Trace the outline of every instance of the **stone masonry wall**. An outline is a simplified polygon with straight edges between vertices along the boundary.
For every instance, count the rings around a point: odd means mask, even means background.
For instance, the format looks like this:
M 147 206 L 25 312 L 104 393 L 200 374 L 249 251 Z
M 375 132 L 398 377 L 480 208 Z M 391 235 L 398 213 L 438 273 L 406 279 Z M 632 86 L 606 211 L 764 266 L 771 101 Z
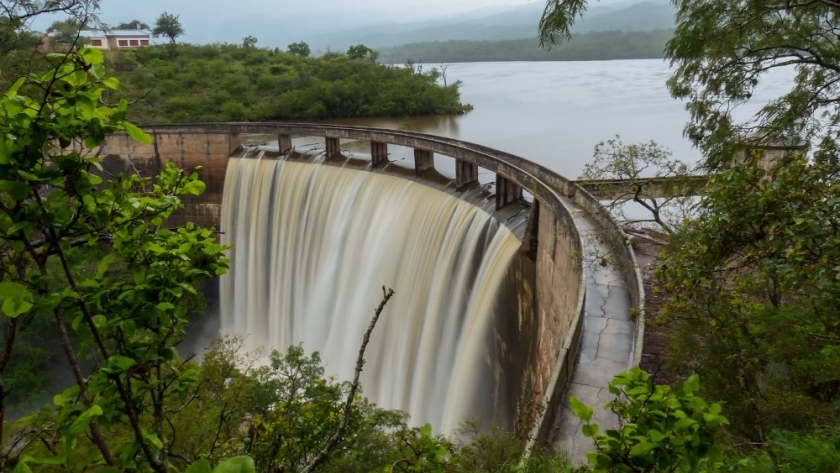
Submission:
M 157 133 L 152 133 L 153 143 L 149 145 L 140 144 L 123 134 L 110 135 L 101 149 L 104 169 L 110 173 L 137 173 L 144 177 L 153 177 L 169 162 L 186 171 L 192 171 L 199 167 L 198 174 L 208 187 L 205 194 L 198 197 L 183 197 L 185 209 L 172 219 L 172 225 L 179 225 L 185 222 L 192 222 L 204 226 L 219 228 L 223 190 L 228 161 L 231 152 L 239 146 L 238 135 L 215 133 Z

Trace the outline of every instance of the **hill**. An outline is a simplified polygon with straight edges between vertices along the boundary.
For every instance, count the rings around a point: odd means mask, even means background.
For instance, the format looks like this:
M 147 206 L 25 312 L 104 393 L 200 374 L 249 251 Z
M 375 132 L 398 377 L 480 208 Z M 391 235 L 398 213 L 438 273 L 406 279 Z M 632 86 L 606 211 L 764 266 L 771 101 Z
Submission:
M 661 58 L 666 43 L 672 34 L 672 30 L 626 32 L 614 31 L 585 33 L 574 36 L 571 41 L 549 51 L 540 48 L 537 39 L 521 39 L 494 41 L 479 41 L 455 40 L 440 42 L 420 42 L 382 50 L 380 60 L 385 63 L 403 63 L 410 59 L 415 62 L 438 63 L 507 61 L 568 61 Z
M 472 41 L 535 38 L 537 34 L 537 27 L 543 8 L 543 2 L 531 3 L 483 16 L 478 14 L 453 16 L 433 21 L 380 24 L 326 34 L 317 34 L 308 38 L 307 42 L 316 49 L 330 48 L 334 50 L 344 50 L 350 45 L 359 43 L 376 48 L 388 48 L 410 43 L 455 40 L 468 40 Z M 650 0 L 644 2 L 618 6 L 593 7 L 574 28 L 575 33 L 613 31 L 644 31 L 672 29 L 674 25 L 674 10 L 670 3 L 662 0 Z

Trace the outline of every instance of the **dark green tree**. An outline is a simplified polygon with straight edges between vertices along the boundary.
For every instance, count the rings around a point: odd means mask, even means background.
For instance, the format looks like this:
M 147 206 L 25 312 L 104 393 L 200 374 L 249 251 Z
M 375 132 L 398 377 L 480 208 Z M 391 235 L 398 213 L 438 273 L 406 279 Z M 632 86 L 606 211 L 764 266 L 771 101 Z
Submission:
M 360 59 L 368 59 L 372 61 L 376 61 L 379 56 L 378 52 L 362 44 L 350 46 L 347 52 L 347 56 L 351 59 L 357 60 Z
M 164 12 L 157 19 L 151 34 L 155 37 L 164 37 L 168 38 L 171 44 L 175 44 L 177 37 L 184 35 L 184 30 L 177 15 Z
M 255 47 L 259 40 L 255 37 L 250 35 L 243 38 L 243 47 Z
M 288 45 L 287 48 L 288 52 L 294 55 L 301 57 L 306 58 L 310 56 L 311 52 L 310 46 L 305 42 L 296 42 Z
M 149 25 L 141 21 L 135 19 L 129 22 L 124 22 L 117 25 L 114 29 L 125 30 L 150 30 Z

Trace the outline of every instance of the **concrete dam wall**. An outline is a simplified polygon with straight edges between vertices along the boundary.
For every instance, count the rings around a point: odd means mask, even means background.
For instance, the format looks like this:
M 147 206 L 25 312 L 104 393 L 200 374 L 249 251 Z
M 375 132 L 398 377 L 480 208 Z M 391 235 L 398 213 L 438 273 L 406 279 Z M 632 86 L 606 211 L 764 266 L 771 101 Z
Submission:
M 507 373 L 487 373 L 497 381 L 487 384 L 498 391 L 499 379 L 508 384 L 506 406 L 497 406 L 513 411 L 519 396 L 526 395 L 538 405 L 545 405 L 548 409 L 532 411 L 533 438 L 546 439 L 574 369 L 584 321 L 585 292 L 583 259 L 585 239 L 577 229 L 573 213 L 583 210 L 592 214 L 606 239 L 616 245 L 615 260 L 631 290 L 634 306 L 643 317 L 643 295 L 638 270 L 626 239 L 593 197 L 566 179 L 536 164 L 515 156 L 471 143 L 416 133 L 353 127 L 301 124 L 251 123 L 145 127 L 154 139 L 151 146 L 140 145 L 124 135 L 111 135 L 102 147 L 103 164 L 109 172 L 134 172 L 151 177 L 167 162 L 173 162 L 182 169 L 191 170 L 200 166 L 198 173 L 207 186 L 207 193 L 198 198 L 185 199 L 186 210 L 172 223 L 194 222 L 201 225 L 220 227 L 226 181 L 232 154 L 242 155 L 240 136 L 253 134 L 277 136 L 274 155 L 287 156 L 292 150 L 292 136 L 318 137 L 324 139 L 323 164 L 309 164 L 305 166 L 335 165 L 346 166 L 348 161 L 341 153 L 342 140 L 370 142 L 370 161 L 364 164 L 365 172 L 393 175 L 412 180 L 418 177 L 433 176 L 429 181 L 440 182 L 440 176 L 434 173 L 435 154 L 455 158 L 456 179 L 437 187 L 450 188 L 455 195 L 476 185 L 480 168 L 495 173 L 495 193 L 492 205 L 498 215 L 504 215 L 505 209 L 521 205 L 523 189 L 533 196 L 526 228 L 519 232 L 521 242 L 513 258 L 507 263 L 506 278 L 520 282 L 519 286 L 497 297 L 496 305 L 500 315 L 492 324 L 495 331 L 491 351 L 495 352 L 495 369 Z M 395 169 L 388 161 L 388 144 L 414 148 L 414 172 Z M 636 325 L 640 330 L 644 320 L 640 318 Z M 628 365 L 639 361 L 631 358 Z

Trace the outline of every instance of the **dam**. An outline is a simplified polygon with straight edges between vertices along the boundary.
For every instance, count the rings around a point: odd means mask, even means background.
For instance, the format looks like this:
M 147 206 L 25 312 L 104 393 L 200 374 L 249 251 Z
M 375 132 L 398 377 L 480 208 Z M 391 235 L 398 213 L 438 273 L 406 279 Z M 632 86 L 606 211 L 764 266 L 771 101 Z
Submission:
M 562 399 L 572 393 L 590 404 L 602 405 L 607 380 L 638 362 L 644 325 L 644 293 L 634 254 L 624 234 L 591 194 L 557 173 L 519 157 L 473 143 L 405 131 L 323 125 L 274 123 L 221 123 L 144 127 L 153 136 L 153 145 L 139 145 L 124 135 L 109 136 L 100 153 L 108 172 L 134 172 L 150 177 L 168 160 L 187 170 L 197 168 L 208 189 L 202 197 L 185 199 L 185 209 L 173 224 L 191 222 L 220 229 L 222 242 L 234 244 L 231 273 L 222 282 L 222 325 L 226 333 L 248 332 L 257 342 L 282 351 L 296 343 L 321 352 L 329 371 L 343 378 L 351 368 L 365 326 L 382 292 L 371 290 L 386 284 L 405 297 L 388 307 L 375 333 L 363 379 L 364 394 L 377 403 L 411 412 L 415 423 L 432 422 L 438 430 L 452 431 L 467 415 L 527 423 L 531 430 L 530 441 L 557 442 L 574 457 L 586 448 Z M 397 166 L 389 161 L 389 145 L 413 149 L 413 170 Z M 298 156 L 295 139 L 322 140 L 315 159 Z M 452 158 L 456 175 L 448 177 L 435 171 L 435 159 Z M 277 137 L 270 145 L 251 147 L 241 145 L 248 135 Z M 347 155 L 343 148 L 361 143 L 370 147 L 367 159 Z M 533 401 L 525 414 L 515 412 L 522 397 Z M 600 423 L 610 423 L 609 413 L 595 412 Z M 494 178 L 487 186 L 479 181 L 488 171 Z

